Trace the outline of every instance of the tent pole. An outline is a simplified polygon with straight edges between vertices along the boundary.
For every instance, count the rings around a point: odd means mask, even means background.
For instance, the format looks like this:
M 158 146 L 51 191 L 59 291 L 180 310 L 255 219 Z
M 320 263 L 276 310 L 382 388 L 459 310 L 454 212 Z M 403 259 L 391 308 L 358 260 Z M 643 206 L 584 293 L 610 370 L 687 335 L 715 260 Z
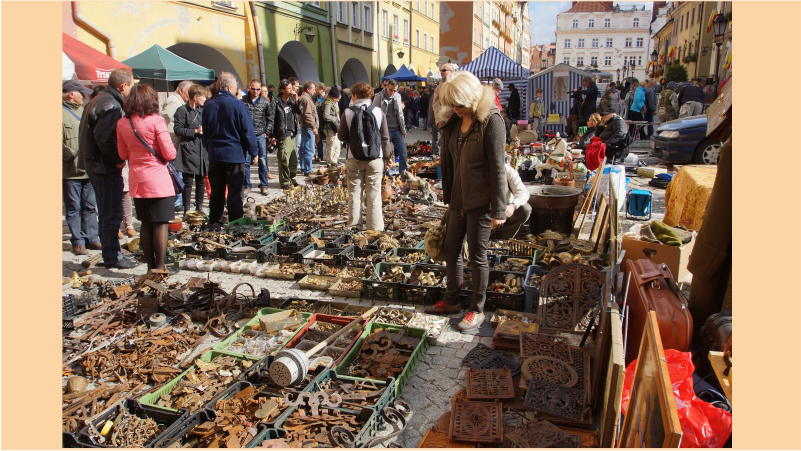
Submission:
M 249 3 L 253 20 L 256 37 L 257 44 L 257 48 L 259 60 L 260 80 L 262 85 L 266 85 L 266 78 L 263 51 L 261 31 L 256 11 L 255 2 L 251 1 Z

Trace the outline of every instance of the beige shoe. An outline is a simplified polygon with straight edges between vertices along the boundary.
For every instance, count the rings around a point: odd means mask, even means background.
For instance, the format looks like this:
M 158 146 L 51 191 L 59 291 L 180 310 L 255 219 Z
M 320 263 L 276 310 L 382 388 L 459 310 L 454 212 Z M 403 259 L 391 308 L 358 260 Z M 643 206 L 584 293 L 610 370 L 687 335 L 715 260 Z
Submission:
M 137 236 L 137 233 L 133 226 L 130 226 L 126 227 L 126 232 L 129 237 L 133 237 Z
M 476 328 L 484 321 L 485 317 L 484 313 L 479 313 L 471 311 L 468 311 L 465 316 L 462 320 L 457 326 L 458 330 L 462 331 L 462 332 L 471 330 Z

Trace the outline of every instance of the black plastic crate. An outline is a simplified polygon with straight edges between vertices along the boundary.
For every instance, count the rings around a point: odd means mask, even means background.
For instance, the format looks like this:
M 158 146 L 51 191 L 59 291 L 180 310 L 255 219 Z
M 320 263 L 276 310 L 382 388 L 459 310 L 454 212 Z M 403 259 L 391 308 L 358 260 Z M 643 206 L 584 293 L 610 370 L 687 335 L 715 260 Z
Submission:
M 217 417 L 216 406 L 217 402 L 221 400 L 230 398 L 232 395 L 252 386 L 252 384 L 246 381 L 240 381 L 232 384 L 227 388 L 219 393 L 210 401 L 205 405 L 205 411 L 212 412 L 214 417 Z
M 96 429 L 101 430 L 106 421 L 115 419 L 123 406 L 131 413 L 140 418 L 151 418 L 159 424 L 165 425 L 165 430 L 145 446 L 151 448 L 153 444 L 158 442 L 164 437 L 170 436 L 183 420 L 189 417 L 189 413 L 187 409 L 182 409 L 177 412 L 156 407 L 144 406 L 134 399 L 125 399 L 122 403 L 117 405 L 112 408 L 107 410 L 95 418 L 92 422 Z M 110 444 L 100 444 L 96 442 L 94 438 L 89 435 L 89 426 L 85 426 L 79 433 L 78 438 L 78 443 L 83 446 L 110 448 Z
M 279 263 L 298 263 L 300 255 L 297 253 L 308 246 L 302 246 L 283 243 L 276 241 L 260 249 L 258 253 L 258 262 L 263 263 L 273 260 L 278 260 L 272 262 Z M 276 258 L 269 258 L 269 256 L 273 256 Z
M 88 443 L 80 443 L 77 437 L 73 433 L 67 432 L 62 432 L 62 448 L 97 448 L 97 446 L 86 444 Z
M 307 375 L 307 383 L 300 383 L 295 386 L 285 388 L 276 386 L 269 377 L 269 368 L 275 357 L 274 355 L 268 355 L 255 363 L 239 377 L 239 381 L 245 381 L 257 388 L 262 388 L 262 392 L 274 396 L 284 396 L 278 393 L 282 391 L 289 392 L 298 392 L 307 391 L 313 382 L 326 368 L 321 366 L 309 371 Z M 241 391 L 237 389 L 235 392 Z
M 248 259 L 254 259 L 258 260 L 259 250 L 265 246 L 258 243 L 257 245 L 247 244 L 244 240 L 240 240 L 235 242 L 230 245 L 231 248 L 245 246 L 253 247 L 257 250 L 250 252 L 233 252 L 229 249 L 223 249 L 222 251 L 225 256 L 224 258 L 229 261 L 234 261 Z
M 212 251 L 199 250 L 200 244 L 196 243 L 192 244 L 186 245 L 180 248 L 187 256 L 187 257 L 192 256 L 200 257 L 206 259 L 215 259 L 219 258 L 224 259 L 226 255 L 226 251 L 223 247 Z
M 402 303 L 432 305 L 443 298 L 446 288 L 441 286 L 426 286 L 401 282 L 400 285 L 401 297 L 400 299 Z M 413 265 L 410 269 L 410 273 L 414 274 L 414 271 L 419 269 L 425 273 L 434 272 L 437 278 L 442 279 L 446 273 L 446 269 L 444 266 L 432 265 L 419 265 Z
M 535 259 L 530 256 L 500 255 L 502 256 L 497 256 L 496 260 L 491 267 L 492 270 L 501 270 L 499 269 L 495 269 L 494 267 L 501 264 L 505 262 L 510 258 L 521 259 L 527 259 L 530 261 L 528 265 L 526 265 L 526 272 L 529 266 L 534 265 Z
M 401 301 L 400 282 L 386 282 L 374 277 L 362 279 L 363 283 L 362 298 L 381 299 L 395 301 Z M 380 275 L 390 268 L 396 266 L 404 267 L 404 272 L 408 272 L 412 265 L 399 263 L 389 263 L 383 262 L 375 265 L 380 277 Z
M 88 310 L 83 305 L 78 303 L 77 298 L 73 295 L 67 295 L 62 297 L 62 317 L 72 317 L 80 314 Z
M 520 293 L 504 293 L 487 290 L 487 301 L 485 304 L 485 310 L 491 310 L 502 309 L 518 311 L 525 311 L 525 293 L 523 284 L 518 288 L 522 289 Z M 514 274 L 517 278 L 521 278 L 525 283 L 526 273 L 522 272 L 496 271 L 492 270 L 489 273 L 489 283 L 492 284 L 496 279 L 503 280 L 507 274 Z
M 320 263 L 329 266 L 341 265 L 340 253 L 346 249 L 344 248 L 338 248 L 322 247 L 316 244 L 311 244 L 303 249 L 299 259 L 299 263 L 305 264 Z M 304 256 L 310 252 L 320 250 L 331 257 L 325 258 L 308 258 Z
M 340 254 L 340 265 L 361 266 L 369 265 L 370 263 L 377 264 L 385 260 L 385 252 L 377 249 L 367 249 L 357 245 L 351 245 L 343 250 Z M 364 258 L 368 256 L 375 255 L 377 254 L 382 256 L 378 260 L 372 261 Z
M 176 442 L 180 445 L 176 447 L 181 448 L 182 441 L 193 428 L 209 421 L 213 421 L 215 417 L 215 413 L 203 410 L 201 410 L 187 418 L 175 427 L 169 436 L 162 435 L 158 440 L 153 442 L 153 448 L 171 448 Z
M 352 235 L 348 234 L 344 234 L 333 240 L 329 242 L 326 242 L 326 247 L 347 247 L 354 244 L 354 240 Z

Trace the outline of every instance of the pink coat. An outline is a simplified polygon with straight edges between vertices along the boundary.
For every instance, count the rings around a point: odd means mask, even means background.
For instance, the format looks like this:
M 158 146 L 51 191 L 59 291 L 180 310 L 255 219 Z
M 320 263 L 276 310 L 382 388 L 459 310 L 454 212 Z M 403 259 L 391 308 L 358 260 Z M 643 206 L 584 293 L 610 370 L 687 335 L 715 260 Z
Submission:
M 118 152 L 121 159 L 129 161 L 129 188 L 130 196 L 134 198 L 157 198 L 170 197 L 176 194 L 168 169 L 142 144 L 133 132 L 127 116 L 118 121 L 116 131 Z M 172 142 L 170 134 L 162 116 L 157 113 L 144 118 L 133 116 L 133 123 L 138 133 L 164 160 L 169 161 L 176 158 L 176 150 Z

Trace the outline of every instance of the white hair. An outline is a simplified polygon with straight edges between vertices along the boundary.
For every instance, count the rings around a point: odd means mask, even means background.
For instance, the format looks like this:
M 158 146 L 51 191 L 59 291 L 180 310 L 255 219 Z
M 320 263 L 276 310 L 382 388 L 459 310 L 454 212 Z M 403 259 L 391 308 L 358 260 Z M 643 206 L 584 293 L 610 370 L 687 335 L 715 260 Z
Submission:
M 176 92 L 187 91 L 193 84 L 191 81 L 185 80 L 179 83 L 176 89 Z
M 483 88 L 478 78 L 470 72 L 464 71 L 456 71 L 447 76 L 447 81 L 441 85 L 440 101 L 442 105 L 453 106 L 460 105 L 475 110 L 483 94 Z
M 238 88 L 238 85 L 235 76 L 229 72 L 222 72 L 219 77 L 217 83 L 217 87 L 219 91 L 226 90 L 230 87 Z

